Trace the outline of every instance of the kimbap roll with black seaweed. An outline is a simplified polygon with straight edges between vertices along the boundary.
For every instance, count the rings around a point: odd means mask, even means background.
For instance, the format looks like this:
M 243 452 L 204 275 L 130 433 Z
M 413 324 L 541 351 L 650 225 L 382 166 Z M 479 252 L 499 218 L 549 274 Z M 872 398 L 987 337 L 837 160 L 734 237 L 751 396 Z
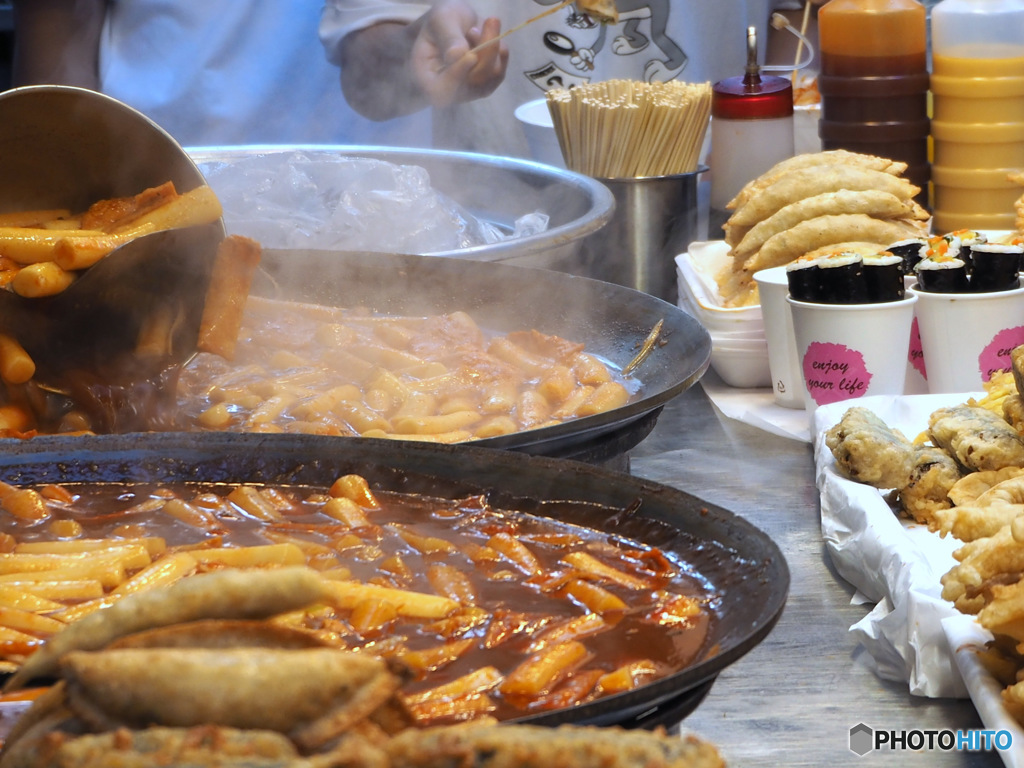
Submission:
M 915 268 L 919 288 L 924 291 L 939 293 L 966 293 L 970 291 L 970 286 L 965 263 L 959 258 L 944 254 L 937 253 L 921 260 Z
M 980 245 L 988 242 L 988 238 L 984 233 L 973 230 L 968 230 L 962 229 L 953 232 L 946 236 L 950 238 L 954 237 L 959 241 L 960 249 L 959 256 L 965 263 L 967 267 L 969 275 L 973 272 L 973 246 Z
M 787 281 L 790 295 L 793 299 L 804 302 L 817 303 L 820 299 L 820 278 L 818 274 L 817 257 L 808 257 L 804 256 L 789 263 L 786 268 Z
M 928 237 L 920 253 L 922 259 L 937 256 L 949 256 L 955 258 L 961 258 L 961 242 L 958 236 L 951 234 Z
M 818 255 L 808 259 L 806 267 L 799 259 L 787 268 L 787 275 L 790 279 L 790 294 L 797 300 L 831 304 L 851 304 L 866 303 L 868 299 L 863 270 L 863 255 L 852 251 L 836 251 Z M 793 283 L 797 283 L 797 293 L 812 298 L 800 299 L 793 291 Z
M 868 302 L 866 285 L 863 272 L 863 254 L 851 251 L 839 251 L 826 254 L 818 259 L 817 263 L 820 276 L 821 302 L 832 304 L 856 304 Z
M 863 257 L 863 268 L 868 302 L 885 302 L 898 301 L 904 298 L 905 294 L 904 273 L 904 262 L 903 258 L 888 251 Z
M 904 263 L 904 274 L 912 274 L 916 265 L 923 256 L 921 252 L 923 247 L 927 245 L 927 241 L 922 238 L 913 238 L 902 240 L 892 244 L 885 250 L 901 257 Z
M 1024 248 L 1018 245 L 1006 245 L 990 243 L 972 245 L 973 263 L 970 279 L 971 292 L 991 292 L 1016 289 L 1020 284 L 1018 273 Z

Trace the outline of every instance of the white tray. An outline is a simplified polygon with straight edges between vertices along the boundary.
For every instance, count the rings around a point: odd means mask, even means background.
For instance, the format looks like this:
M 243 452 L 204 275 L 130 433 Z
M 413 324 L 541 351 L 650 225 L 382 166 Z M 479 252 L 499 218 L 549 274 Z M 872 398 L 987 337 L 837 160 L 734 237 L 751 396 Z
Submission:
M 870 654 L 879 677 L 906 682 L 912 694 L 933 697 L 971 697 L 986 729 L 1010 731 L 1015 749 L 998 753 L 1009 768 L 1024 768 L 1024 729 L 1006 713 L 1000 698 L 1001 687 L 979 663 L 973 649 L 988 638 L 986 631 L 941 597 L 940 577 L 956 564 L 951 553 L 962 544 L 951 537 L 943 539 L 923 526 L 897 518 L 876 489 L 847 479 L 837 472 L 835 462 L 823 439 L 825 431 L 840 420 L 846 409 L 854 404 L 867 408 L 912 439 L 926 428 L 928 415 L 940 407 L 964 403 L 970 396 L 981 397 L 983 393 L 865 398 L 822 406 L 815 411 L 812 431 L 816 466 L 816 480 L 821 496 L 821 525 L 823 538 L 838 572 L 876 606 L 869 615 L 850 630 Z

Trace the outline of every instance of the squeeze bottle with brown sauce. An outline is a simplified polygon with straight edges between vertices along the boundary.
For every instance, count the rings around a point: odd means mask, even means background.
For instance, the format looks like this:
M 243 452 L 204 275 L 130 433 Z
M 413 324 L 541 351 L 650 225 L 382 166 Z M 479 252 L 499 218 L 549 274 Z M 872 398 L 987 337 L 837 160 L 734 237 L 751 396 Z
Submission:
M 929 124 L 928 110 L 927 25 L 925 7 L 917 0 L 829 0 L 818 12 L 820 59 L 819 89 L 823 100 L 819 134 L 824 150 L 842 149 L 890 158 L 908 164 L 905 176 L 923 190 L 916 199 L 927 207 L 930 172 L 928 150 Z
M 985 230 L 1011 230 L 1015 228 L 1014 204 L 1022 188 L 1007 178 L 1010 172 L 1024 168 L 1024 0 L 943 0 L 932 9 L 933 174 L 934 214 L 933 230 L 940 233 L 960 229 Z

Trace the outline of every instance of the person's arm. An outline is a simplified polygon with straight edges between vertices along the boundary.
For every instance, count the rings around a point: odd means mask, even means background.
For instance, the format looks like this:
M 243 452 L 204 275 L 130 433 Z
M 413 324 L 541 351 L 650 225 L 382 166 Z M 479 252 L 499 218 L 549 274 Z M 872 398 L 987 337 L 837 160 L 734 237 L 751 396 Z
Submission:
M 99 40 L 108 0 L 13 0 L 16 35 L 12 66 L 13 85 L 46 84 L 73 85 L 95 89 L 99 88 L 98 67 Z
M 349 34 L 342 42 L 339 52 L 342 91 L 351 106 L 366 117 L 376 120 L 385 120 L 414 112 L 429 106 L 437 107 L 484 97 L 490 94 L 503 81 L 508 61 L 508 50 L 503 42 L 493 43 L 477 53 L 469 53 L 470 49 L 499 35 L 501 22 L 495 18 L 489 18 L 480 23 L 475 12 L 463 0 L 445 0 L 410 24 L 394 22 L 381 22 Z

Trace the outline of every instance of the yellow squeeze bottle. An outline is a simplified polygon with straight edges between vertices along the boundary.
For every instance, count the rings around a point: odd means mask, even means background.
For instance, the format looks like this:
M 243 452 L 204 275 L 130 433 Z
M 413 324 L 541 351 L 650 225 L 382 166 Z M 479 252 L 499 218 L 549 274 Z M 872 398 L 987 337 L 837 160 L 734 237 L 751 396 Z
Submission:
M 933 161 L 932 165 L 934 230 L 939 233 L 961 229 L 984 230 L 1013 230 L 1015 219 L 1014 204 L 1022 189 L 1007 178 L 1010 173 L 1024 166 L 1024 0 L 943 0 L 934 7 L 931 18 L 932 39 Z

